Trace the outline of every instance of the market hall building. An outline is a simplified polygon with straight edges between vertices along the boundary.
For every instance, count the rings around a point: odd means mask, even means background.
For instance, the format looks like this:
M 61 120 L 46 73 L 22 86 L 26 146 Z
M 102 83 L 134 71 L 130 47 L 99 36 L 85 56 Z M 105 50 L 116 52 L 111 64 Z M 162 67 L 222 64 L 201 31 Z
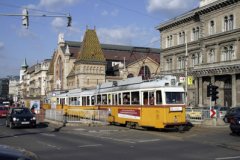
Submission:
M 187 104 L 190 105 L 209 106 L 210 99 L 207 95 L 207 85 L 211 84 L 218 86 L 219 97 L 216 101 L 217 105 L 234 107 L 240 105 L 240 23 L 240 0 L 200 0 L 200 6 L 197 8 L 175 18 L 165 22 L 155 28 L 160 31 L 161 43 L 161 74 L 174 75 L 178 77 L 184 77 L 186 44 L 187 41 L 187 70 L 188 76 L 193 76 L 193 85 L 188 85 L 188 100 Z

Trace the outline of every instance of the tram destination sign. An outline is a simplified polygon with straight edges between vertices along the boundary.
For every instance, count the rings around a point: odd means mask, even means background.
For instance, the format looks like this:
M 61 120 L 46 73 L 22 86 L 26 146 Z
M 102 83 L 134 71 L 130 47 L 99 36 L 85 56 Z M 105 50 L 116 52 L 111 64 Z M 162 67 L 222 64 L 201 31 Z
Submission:
M 170 107 L 170 111 L 174 112 L 177 111 L 182 111 L 182 107 Z

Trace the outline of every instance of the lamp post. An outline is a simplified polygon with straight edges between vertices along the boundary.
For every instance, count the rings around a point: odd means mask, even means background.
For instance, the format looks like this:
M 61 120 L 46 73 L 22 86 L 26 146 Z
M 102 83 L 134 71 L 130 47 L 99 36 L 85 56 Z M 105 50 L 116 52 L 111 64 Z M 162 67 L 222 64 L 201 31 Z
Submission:
M 187 33 L 185 33 L 185 42 L 186 46 L 185 59 L 184 57 L 185 61 L 185 109 L 187 106 L 187 87 L 188 83 L 187 70 L 187 66 L 188 62 L 187 64 L 188 57 L 187 42 Z
M 187 79 L 188 81 L 187 70 L 187 66 L 188 62 L 187 64 L 188 56 L 187 41 L 187 34 L 185 31 L 185 37 L 184 35 L 185 43 L 185 52 L 186 50 L 184 58 L 185 62 L 185 109 L 187 106 L 187 88 L 188 83 Z M 177 33 L 173 33 L 172 35 L 179 35 Z

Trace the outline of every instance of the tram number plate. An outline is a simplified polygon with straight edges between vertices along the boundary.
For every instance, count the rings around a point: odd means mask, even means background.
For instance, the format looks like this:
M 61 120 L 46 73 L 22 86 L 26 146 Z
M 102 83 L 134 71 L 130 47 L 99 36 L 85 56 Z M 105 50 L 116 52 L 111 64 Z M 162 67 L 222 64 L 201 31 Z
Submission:
M 29 122 L 21 122 L 21 124 L 29 124 Z
M 172 112 L 177 111 L 182 111 L 182 107 L 170 107 L 170 111 L 174 111 Z

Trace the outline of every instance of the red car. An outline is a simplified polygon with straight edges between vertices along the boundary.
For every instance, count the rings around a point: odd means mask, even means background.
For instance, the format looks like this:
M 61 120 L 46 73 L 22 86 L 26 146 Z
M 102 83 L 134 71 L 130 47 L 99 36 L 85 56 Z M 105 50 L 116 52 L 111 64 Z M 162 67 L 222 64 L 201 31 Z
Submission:
M 8 107 L 2 106 L 0 106 L 0 117 L 6 117 L 7 114 L 9 110 L 8 111 Z

